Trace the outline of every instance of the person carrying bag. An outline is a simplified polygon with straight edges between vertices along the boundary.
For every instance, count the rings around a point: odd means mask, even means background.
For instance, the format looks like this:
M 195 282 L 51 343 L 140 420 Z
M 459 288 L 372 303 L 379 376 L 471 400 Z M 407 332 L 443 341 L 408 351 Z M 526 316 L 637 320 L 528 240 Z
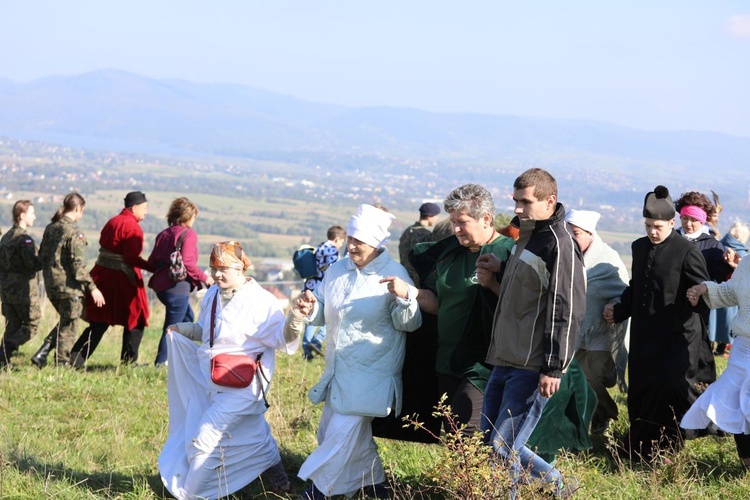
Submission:
M 279 454 L 278 447 L 264 416 L 267 406 L 266 395 L 275 366 L 275 350 L 293 354 L 299 346 L 299 336 L 284 333 L 284 315 L 277 299 L 251 278 L 244 277 L 251 263 L 238 242 L 231 241 L 215 244 L 210 259 L 210 269 L 214 282 L 203 298 L 197 323 L 179 323 L 168 326 L 167 342 L 168 364 L 169 435 L 159 458 L 159 468 L 163 483 L 170 493 L 178 499 L 199 497 L 212 499 L 228 496 L 242 489 L 262 474 L 274 493 L 288 493 L 291 487 Z M 220 466 L 222 470 L 221 481 L 217 489 L 216 470 Z

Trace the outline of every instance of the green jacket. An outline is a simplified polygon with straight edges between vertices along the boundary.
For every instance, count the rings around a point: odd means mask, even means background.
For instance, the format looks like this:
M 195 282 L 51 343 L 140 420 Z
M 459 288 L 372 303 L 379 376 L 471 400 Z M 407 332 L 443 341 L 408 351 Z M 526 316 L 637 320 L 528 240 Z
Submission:
M 491 339 L 493 313 L 497 304 L 497 297 L 491 290 L 477 286 L 466 293 L 474 293 L 471 310 L 466 312 L 466 321 L 461 331 L 454 334 L 461 337 L 461 341 L 450 354 L 451 369 L 455 377 L 467 377 L 483 393 L 492 368 L 484 362 Z M 421 287 L 429 289 L 437 294 L 437 281 L 447 270 L 453 260 L 461 253 L 470 251 L 465 247 L 461 246 L 456 237 L 452 235 L 437 242 L 417 243 L 408 258 L 419 276 Z M 484 245 L 480 254 L 492 251 L 493 246 L 496 251 L 495 255 L 502 261 L 507 260 L 514 243 L 512 239 L 500 236 L 499 245 Z
M 25 304 L 38 301 L 38 272 L 42 266 L 37 254 L 37 248 L 33 239 L 25 230 L 16 224 L 0 238 L 0 299 L 5 303 Z
M 45 229 L 39 252 L 39 256 L 43 267 L 43 274 L 47 295 L 53 299 L 60 299 L 79 296 L 83 296 L 85 292 L 90 292 L 96 289 L 94 282 L 84 266 L 84 253 L 87 242 L 85 236 L 77 227 L 75 221 L 63 215 L 59 220 L 48 225 Z

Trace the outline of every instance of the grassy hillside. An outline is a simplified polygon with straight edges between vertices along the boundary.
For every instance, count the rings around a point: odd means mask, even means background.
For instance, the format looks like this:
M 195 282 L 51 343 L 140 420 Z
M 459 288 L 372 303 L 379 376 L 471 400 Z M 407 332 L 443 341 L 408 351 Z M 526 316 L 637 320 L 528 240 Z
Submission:
M 163 317 L 163 307 L 152 303 L 152 324 L 145 333 L 139 367 L 119 367 L 120 330 L 111 328 L 85 371 L 49 368 L 39 371 L 28 362 L 57 317 L 47 303 L 40 334 L 21 349 L 12 370 L 0 373 L 0 499 L 56 498 L 78 500 L 97 498 L 138 499 L 166 498 L 157 470 L 157 458 L 167 435 L 166 371 L 152 367 Z M 732 438 L 707 438 L 691 442 L 682 453 L 657 466 L 627 466 L 610 457 L 607 438 L 594 437 L 594 449 L 582 454 L 562 454 L 557 465 L 564 473 L 576 475 L 583 487 L 577 497 L 602 499 L 693 498 L 748 498 L 750 478 L 739 466 Z M 280 445 L 284 462 L 292 477 L 316 443 L 315 433 L 321 410 L 308 401 L 305 394 L 323 371 L 321 358 L 306 363 L 299 354 L 280 357 L 270 396 L 271 407 L 266 416 Z M 378 439 L 381 454 L 397 492 L 397 498 L 463 498 L 444 491 L 462 473 L 455 453 L 439 445 L 422 445 Z M 616 437 L 624 432 L 626 421 L 625 398 L 614 392 L 622 413 L 613 430 Z M 480 488 L 488 475 L 486 467 L 472 471 L 470 477 Z M 263 487 L 259 482 L 250 489 L 253 497 L 264 498 Z M 524 490 L 522 498 L 544 498 L 533 490 Z M 495 469 L 493 481 L 504 481 L 504 471 Z M 475 498 L 492 498 L 487 487 Z M 297 479 L 294 486 L 300 491 L 304 485 Z

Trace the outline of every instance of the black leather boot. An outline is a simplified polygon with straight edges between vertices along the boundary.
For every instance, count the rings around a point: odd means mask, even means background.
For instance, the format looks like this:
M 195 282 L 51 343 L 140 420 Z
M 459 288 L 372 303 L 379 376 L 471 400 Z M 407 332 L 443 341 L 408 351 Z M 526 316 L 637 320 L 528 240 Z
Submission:
M 52 348 L 54 348 L 53 343 L 46 339 L 37 352 L 31 357 L 31 362 L 35 365 L 40 369 L 46 366 L 47 362 L 47 359 Z
M 10 352 L 6 352 L 6 350 L 4 346 L 0 346 L 0 370 L 1 370 L 10 364 Z
M 86 360 L 81 353 L 76 351 L 72 351 L 70 355 L 70 365 L 77 369 L 83 368 Z

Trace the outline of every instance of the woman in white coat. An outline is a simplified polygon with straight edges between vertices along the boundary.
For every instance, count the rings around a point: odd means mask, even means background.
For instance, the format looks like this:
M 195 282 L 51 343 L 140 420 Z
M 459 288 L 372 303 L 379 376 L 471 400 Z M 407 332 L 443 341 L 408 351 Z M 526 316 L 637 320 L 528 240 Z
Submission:
M 307 321 L 316 325 L 326 325 L 327 331 L 325 358 L 326 366 L 320 381 L 309 392 L 313 403 L 324 403 L 318 434 L 318 446 L 303 464 L 299 472 L 299 478 L 313 480 L 301 498 L 316 500 L 333 495 L 351 495 L 361 489 L 381 499 L 388 496 L 384 472 L 372 434 L 371 419 L 400 411 L 402 387 L 401 372 L 404 357 L 405 332 L 415 331 L 421 324 L 421 315 L 416 299 L 417 292 L 404 268 L 390 257 L 384 246 L 390 234 L 388 228 L 393 218 L 391 214 L 370 205 L 361 205 L 347 227 L 348 256 L 328 267 L 324 280 L 313 293 L 307 291 L 298 299 L 288 317 L 287 327 L 298 333 Z M 392 295 L 395 276 L 409 284 L 405 299 Z
M 680 426 L 686 429 L 704 429 L 711 424 L 715 424 L 719 429 L 733 435 L 743 468 L 750 469 L 750 257 L 742 258 L 733 251 L 727 251 L 725 257 L 730 266 L 737 267 L 730 280 L 720 283 L 705 281 L 688 289 L 686 293 L 691 305 L 696 306 L 701 297 L 711 309 L 738 306 L 738 312 L 732 321 L 730 334 L 734 337 L 734 345 L 730 351 L 727 368 L 715 382 L 709 385 L 693 404 L 683 417 Z
M 169 435 L 158 460 L 162 480 L 168 491 L 178 499 L 214 499 L 224 497 L 243 488 L 264 472 L 272 490 L 287 492 L 292 490 L 277 447 L 264 414 L 266 410 L 265 397 L 274 370 L 276 349 L 291 355 L 298 347 L 298 337 L 284 338 L 284 315 L 276 298 L 251 278 L 245 278 L 244 273 L 251 263 L 238 242 L 229 241 L 215 245 L 210 258 L 211 273 L 215 283 L 205 294 L 197 323 L 179 323 L 168 327 L 168 375 Z M 233 388 L 217 385 L 211 380 L 211 358 L 221 353 L 244 354 L 255 358 L 261 354 L 261 365 L 249 387 Z M 214 342 L 210 347 L 212 323 Z

